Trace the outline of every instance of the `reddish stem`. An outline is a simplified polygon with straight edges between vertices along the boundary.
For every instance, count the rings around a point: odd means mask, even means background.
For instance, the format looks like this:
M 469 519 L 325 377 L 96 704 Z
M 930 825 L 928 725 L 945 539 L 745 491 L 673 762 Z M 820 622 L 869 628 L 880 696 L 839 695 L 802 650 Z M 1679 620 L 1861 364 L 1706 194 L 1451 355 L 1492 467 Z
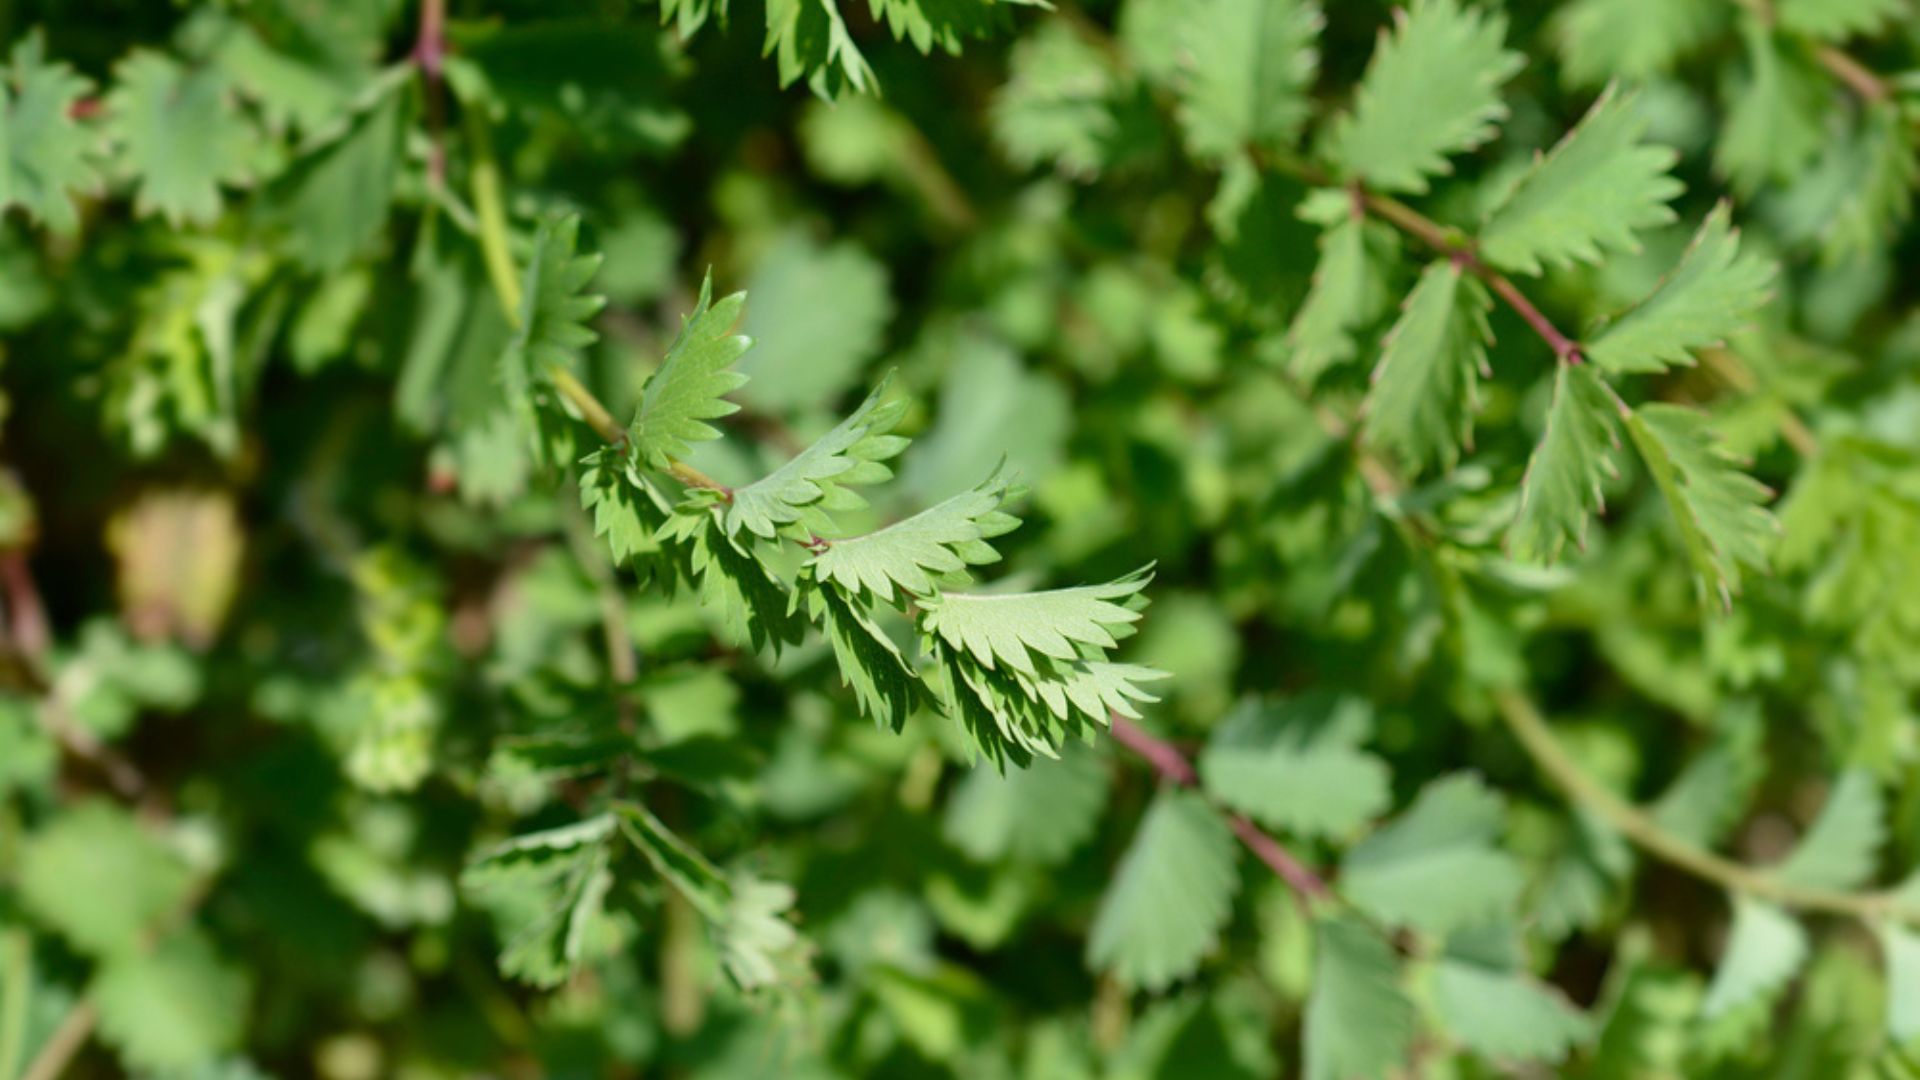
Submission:
M 1333 896 L 1330 886 L 1276 840 L 1243 815 L 1230 813 L 1225 815 L 1235 835 L 1303 900 L 1322 900 Z M 1193 765 L 1176 746 L 1152 735 L 1121 715 L 1111 714 L 1110 731 L 1115 740 L 1151 765 L 1163 779 L 1182 787 L 1196 785 L 1198 777 Z

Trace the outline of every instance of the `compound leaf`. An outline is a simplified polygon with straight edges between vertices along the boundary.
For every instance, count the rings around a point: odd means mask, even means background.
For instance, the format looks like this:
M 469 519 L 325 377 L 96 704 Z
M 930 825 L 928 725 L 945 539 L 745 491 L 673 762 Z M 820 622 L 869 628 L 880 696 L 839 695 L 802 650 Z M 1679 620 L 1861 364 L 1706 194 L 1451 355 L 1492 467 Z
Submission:
M 44 35 L 35 30 L 13 47 L 8 66 L 0 74 L 0 213 L 16 205 L 60 234 L 72 233 L 80 222 L 72 196 L 97 184 L 92 133 L 73 119 L 74 106 L 92 91 L 93 83 L 62 62 L 46 62 Z
M 188 68 L 161 53 L 138 48 L 115 67 L 116 84 L 107 101 L 109 131 L 119 150 L 119 168 L 133 178 L 136 186 L 135 209 L 141 215 L 159 213 L 172 224 L 210 222 L 221 212 L 220 186 L 245 182 L 254 171 L 258 143 L 256 134 L 239 111 L 225 75 L 213 67 Z
M 1495 845 L 1504 825 L 1504 803 L 1473 776 L 1457 775 L 1429 783 L 1409 810 L 1351 850 L 1343 862 L 1341 880 L 1344 893 L 1357 907 L 1392 925 L 1407 926 L 1439 935 L 1486 921 L 1506 910 L 1518 897 L 1524 881 L 1517 863 Z
M 1303 1017 L 1304 1075 L 1310 1080 L 1380 1080 L 1405 1064 L 1415 1030 L 1413 1005 L 1399 986 L 1399 966 L 1391 944 L 1362 922 L 1345 915 L 1319 921 L 1314 935 L 1313 978 Z
M 1807 935 L 1799 921 L 1775 905 L 1735 893 L 1732 927 L 1718 966 L 1701 1007 L 1702 1015 L 1710 1019 L 1773 996 L 1794 976 L 1804 962 L 1808 951 Z
M 885 462 L 901 453 L 909 440 L 889 434 L 905 411 L 906 399 L 884 400 L 891 378 L 883 381 L 852 414 L 801 453 L 762 479 L 734 490 L 722 512 L 727 534 L 736 535 L 743 529 L 770 540 L 784 527 L 799 524 L 813 535 L 830 527 L 830 512 L 863 508 L 867 503 L 849 488 L 882 483 L 894 475 Z
M 1309 116 L 1308 93 L 1317 71 L 1318 56 L 1315 44 L 1324 18 L 1314 0 L 1203 0 L 1186 13 L 1182 28 L 1188 62 L 1181 86 L 1179 115 L 1191 151 L 1202 158 L 1228 158 L 1251 146 L 1280 152 L 1289 149 Z

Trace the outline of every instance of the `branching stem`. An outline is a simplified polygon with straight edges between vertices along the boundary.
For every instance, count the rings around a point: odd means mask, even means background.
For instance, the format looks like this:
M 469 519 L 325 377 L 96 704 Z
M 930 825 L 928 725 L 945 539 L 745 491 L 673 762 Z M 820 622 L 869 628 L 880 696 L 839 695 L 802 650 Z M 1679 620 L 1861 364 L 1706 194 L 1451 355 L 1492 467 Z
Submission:
M 1495 695 L 1496 705 L 1505 723 L 1532 759 L 1564 792 L 1657 859 L 1727 889 L 1802 910 L 1849 916 L 1868 921 L 1890 918 L 1912 919 L 1916 915 L 1899 906 L 1892 895 L 1884 892 L 1848 892 L 1798 886 L 1765 871 L 1747 867 L 1689 843 L 1662 828 L 1654 819 L 1592 778 L 1574 761 L 1531 701 L 1518 690 L 1500 690 Z
M 1331 899 L 1333 892 L 1327 883 L 1276 840 L 1243 815 L 1236 813 L 1224 813 L 1234 834 L 1304 901 Z M 1110 717 L 1110 732 L 1115 741 L 1149 764 L 1164 780 L 1183 787 L 1196 785 L 1198 778 L 1193 765 L 1176 746 L 1152 735 L 1123 716 L 1114 713 Z

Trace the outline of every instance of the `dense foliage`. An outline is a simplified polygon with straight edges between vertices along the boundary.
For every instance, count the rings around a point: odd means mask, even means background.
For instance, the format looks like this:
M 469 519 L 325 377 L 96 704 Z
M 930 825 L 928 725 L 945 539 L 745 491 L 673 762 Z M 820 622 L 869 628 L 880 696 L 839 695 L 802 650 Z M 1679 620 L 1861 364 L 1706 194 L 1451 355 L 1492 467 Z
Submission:
M 0 1080 L 61 1075 L 1259 1077 L 1912 1075 L 1920 1057 L 1920 325 L 1902 279 L 1920 141 L 1920 29 L 1906 0 L 1135 0 L 1050 6 L 1024 0 L 0 0 Z

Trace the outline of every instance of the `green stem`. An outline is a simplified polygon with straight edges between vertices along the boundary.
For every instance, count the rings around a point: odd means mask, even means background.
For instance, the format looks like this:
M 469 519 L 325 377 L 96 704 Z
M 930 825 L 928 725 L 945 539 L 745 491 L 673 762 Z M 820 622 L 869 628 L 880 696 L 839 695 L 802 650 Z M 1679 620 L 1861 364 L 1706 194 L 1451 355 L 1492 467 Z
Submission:
M 522 290 L 511 252 L 499 167 L 493 149 L 490 129 L 481 108 L 471 106 L 464 113 L 472 161 L 470 166 L 472 195 L 480 232 L 479 236 L 483 257 L 490 281 L 509 323 L 518 328 L 521 318 Z
M 33 977 L 31 941 L 23 930 L 15 929 L 0 936 L 0 1080 L 14 1080 L 19 1074 L 19 1067 L 24 1051 L 26 1021 Z
M 1726 889 L 1798 909 L 1843 915 L 1869 921 L 1891 917 L 1912 917 L 1885 892 L 1856 893 L 1798 886 L 1764 871 L 1742 865 L 1691 844 L 1662 828 L 1654 819 L 1585 773 L 1561 744 L 1535 706 L 1518 690 L 1500 690 L 1495 693 L 1496 706 L 1507 726 L 1534 761 L 1564 792 L 1654 857 Z

